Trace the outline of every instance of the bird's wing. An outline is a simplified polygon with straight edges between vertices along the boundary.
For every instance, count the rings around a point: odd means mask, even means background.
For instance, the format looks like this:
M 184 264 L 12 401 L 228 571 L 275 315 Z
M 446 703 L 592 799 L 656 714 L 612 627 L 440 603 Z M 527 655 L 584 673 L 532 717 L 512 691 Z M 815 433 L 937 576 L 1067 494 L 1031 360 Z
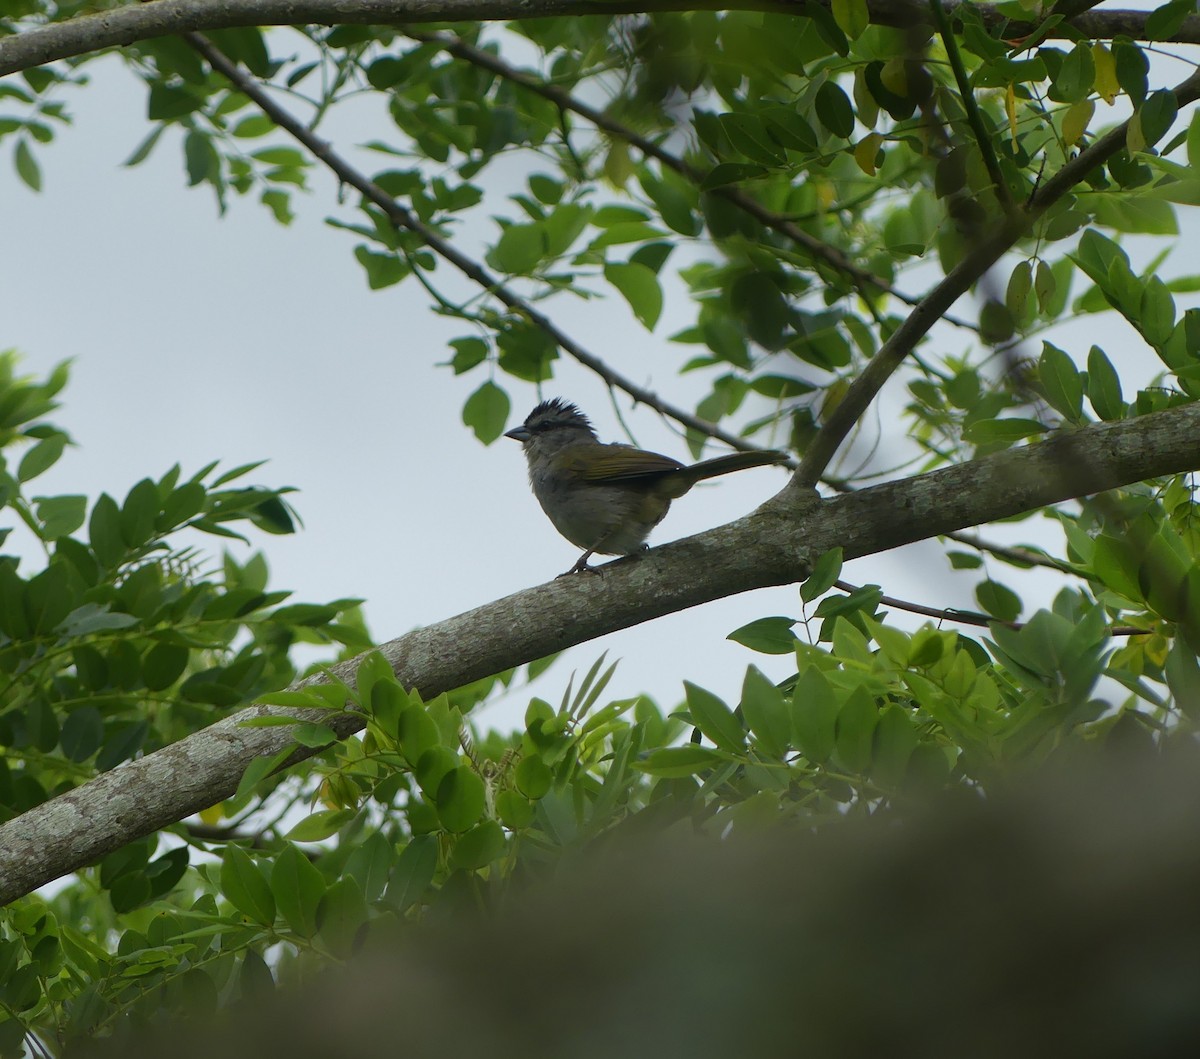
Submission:
M 661 476 L 684 467 L 681 463 L 667 456 L 623 445 L 607 445 L 598 447 L 590 446 L 573 461 L 573 467 L 584 479 L 594 481 L 618 481 Z

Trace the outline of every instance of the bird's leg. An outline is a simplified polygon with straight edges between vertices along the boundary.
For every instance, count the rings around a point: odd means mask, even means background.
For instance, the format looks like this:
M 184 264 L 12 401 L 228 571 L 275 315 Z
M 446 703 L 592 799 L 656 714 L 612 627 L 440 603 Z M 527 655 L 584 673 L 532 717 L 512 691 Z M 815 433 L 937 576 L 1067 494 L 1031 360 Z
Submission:
M 585 573 L 602 574 L 601 569 L 588 565 L 588 559 L 595 553 L 595 547 L 587 550 L 573 566 L 567 571 L 557 576 L 560 578 L 565 577 L 578 573 Z

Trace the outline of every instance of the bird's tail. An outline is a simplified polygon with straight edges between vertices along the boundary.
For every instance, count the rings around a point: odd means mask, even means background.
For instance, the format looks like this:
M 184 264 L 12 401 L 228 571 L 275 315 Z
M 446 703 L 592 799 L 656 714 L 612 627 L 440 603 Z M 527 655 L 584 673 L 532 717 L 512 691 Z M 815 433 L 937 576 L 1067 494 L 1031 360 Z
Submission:
M 771 450 L 754 452 L 738 452 L 718 457 L 687 467 L 688 477 L 693 482 L 754 467 L 785 463 L 789 457 L 785 453 Z

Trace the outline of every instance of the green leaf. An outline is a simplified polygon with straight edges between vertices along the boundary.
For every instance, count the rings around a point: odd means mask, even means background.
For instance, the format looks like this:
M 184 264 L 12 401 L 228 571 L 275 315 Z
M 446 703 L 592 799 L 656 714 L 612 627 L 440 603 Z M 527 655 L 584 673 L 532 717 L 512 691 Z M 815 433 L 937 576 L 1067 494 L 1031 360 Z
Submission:
M 1164 671 L 1167 683 L 1176 705 L 1184 715 L 1193 721 L 1200 717 L 1200 668 L 1194 651 L 1190 650 L 1186 644 L 1177 640 L 1172 646 L 1167 656 Z
M 726 756 L 717 751 L 700 746 L 690 745 L 679 747 L 671 747 L 652 751 L 642 760 L 634 763 L 634 768 L 662 778 L 679 778 L 693 775 L 699 772 L 726 764 L 727 760 Z
M 459 766 L 460 760 L 459 754 L 447 746 L 434 746 L 422 753 L 414 769 L 414 773 L 423 793 L 432 801 L 442 780 L 447 773 Z
M 1154 145 L 1165 135 L 1175 120 L 1177 113 L 1177 102 L 1173 91 L 1161 89 L 1149 94 L 1130 120 L 1127 138 L 1128 147 L 1131 152 L 1142 151 Z
M 718 747 L 730 751 L 740 752 L 745 749 L 745 734 L 741 724 L 726 704 L 714 694 L 685 680 L 684 686 L 690 716 L 696 727 Z
M 81 606 L 79 592 L 69 576 L 69 568 L 66 563 L 58 562 L 51 564 L 30 580 L 25 587 L 25 609 L 31 629 L 35 634 L 45 634 L 56 630 L 78 608 L 84 622 L 90 620 L 90 616 L 108 609 L 107 604 L 93 604 L 92 608 Z
M 1147 93 L 1149 63 L 1143 49 L 1130 40 L 1115 39 L 1112 45 L 1112 52 L 1115 63 L 1116 75 L 1121 88 L 1125 91 L 1135 105 L 1143 101 Z
M 261 871 L 251 858 L 238 847 L 231 845 L 225 850 L 220 871 L 220 890 L 236 909 L 251 919 L 265 926 L 273 925 L 275 915 L 275 903 L 269 884 Z
M 424 897 L 434 879 L 438 862 L 438 839 L 431 834 L 415 835 L 400 853 L 385 895 L 386 900 L 402 912 L 413 906 Z
M 1125 413 L 1125 407 L 1119 375 L 1106 354 L 1097 346 L 1093 345 L 1089 351 L 1087 384 L 1089 401 L 1097 414 L 1102 420 L 1111 421 L 1123 418 Z
M 362 940 L 367 922 L 368 911 L 357 882 L 352 877 L 344 876 L 329 886 L 319 902 L 317 916 L 318 934 L 336 957 L 345 958 L 353 953 Z
M 721 128 L 732 146 L 749 161 L 770 166 L 781 165 L 785 160 L 785 155 L 768 132 L 762 120 L 752 113 L 741 112 L 722 114 L 719 119 Z
M 483 339 L 475 337 L 465 337 L 452 340 L 449 344 L 456 351 L 450 362 L 454 375 L 459 375 L 484 362 L 487 356 L 489 346 Z
M 997 300 L 988 300 L 981 309 L 979 318 L 981 338 L 989 344 L 999 344 L 1011 338 L 1015 332 L 1015 321 L 1007 306 Z
M 1050 97 L 1063 102 L 1074 103 L 1084 100 L 1091 92 L 1095 82 L 1095 64 L 1090 45 L 1080 42 L 1065 57 L 1053 82 L 1054 94 Z
M 312 938 L 317 932 L 317 913 L 320 901 L 326 890 L 325 879 L 311 861 L 293 845 L 286 845 L 275 861 L 271 871 L 270 888 L 278 910 L 291 930 L 305 938 Z
M 840 576 L 843 562 L 843 551 L 839 546 L 822 553 L 813 566 L 812 571 L 802 584 L 800 593 L 803 601 L 807 603 L 819 598 L 831 589 Z
M 1048 316 L 1055 315 L 1053 308 L 1055 295 L 1057 291 L 1057 281 L 1052 267 L 1043 260 L 1038 260 L 1034 281 L 1034 289 L 1040 310 Z
M 102 604 L 91 602 L 77 607 L 64 617 L 55 628 L 56 632 L 65 637 L 70 638 L 82 637 L 100 631 L 127 628 L 139 623 L 137 618 L 129 614 L 117 612 L 112 612 L 108 603 Z
M 18 480 L 23 483 L 39 476 L 55 464 L 62 454 L 68 439 L 65 434 L 55 433 L 36 443 L 23 457 L 18 468 Z
M 530 800 L 516 790 L 509 789 L 500 792 L 496 798 L 496 810 L 500 819 L 506 827 L 512 830 L 519 830 L 527 828 L 533 821 L 535 814 L 534 807 Z
M 832 0 L 831 12 L 836 23 L 849 39 L 853 40 L 864 34 L 870 23 L 868 7 L 866 0 Z
M 487 446 L 502 435 L 512 405 L 507 393 L 490 380 L 483 383 L 465 402 L 462 415 L 464 424 L 471 428 L 479 440 Z
M 270 117 L 264 114 L 252 114 L 240 120 L 231 130 L 233 136 L 241 138 L 256 138 L 274 131 L 277 127 Z
M 209 137 L 194 130 L 190 130 L 185 137 L 184 144 L 185 168 L 187 173 L 189 186 L 195 186 L 206 181 L 214 182 L 219 170 L 219 157 Z
M 1146 282 L 1141 298 L 1139 315 L 1136 324 L 1151 345 L 1160 346 L 1170 338 L 1175 326 L 1175 304 L 1170 292 L 1162 280 L 1152 275 Z
M 910 711 L 899 706 L 889 705 L 882 710 L 874 733 L 871 771 L 873 776 L 883 783 L 892 786 L 899 784 L 903 779 L 909 760 L 919 741 L 919 736 Z
M 879 719 L 879 710 L 870 694 L 862 687 L 856 687 L 838 711 L 835 726 L 835 746 L 837 758 L 850 772 L 865 773 L 871 762 L 874 731 Z
M 336 733 L 325 724 L 301 723 L 294 726 L 291 733 L 292 737 L 299 745 L 316 749 L 324 748 L 339 741 Z
M 1048 428 L 1038 421 L 1015 417 L 1011 418 L 980 420 L 972 423 L 963 429 L 963 438 L 975 444 L 1001 444 L 1010 445 L 1029 436 L 1045 433 Z
M 337 809 L 335 810 L 323 810 L 313 813 L 293 826 L 284 837 L 294 842 L 315 842 L 324 840 L 332 836 L 354 817 L 355 811 L 351 809 Z
M 1147 193 L 1135 197 L 1127 194 L 1111 194 L 1097 196 L 1094 205 L 1096 223 L 1110 227 L 1117 231 L 1134 234 L 1165 235 L 1177 235 L 1179 230 L 1175 212 L 1168 198 L 1171 190 L 1188 190 L 1192 184 L 1177 183 L 1161 185 Z M 1163 198 L 1151 197 L 1162 194 Z
M 377 830 L 352 851 L 346 862 L 344 872 L 358 882 L 365 898 L 370 904 L 381 899 L 388 883 L 395 859 L 392 842 Z
M 539 225 L 511 225 L 505 228 L 496 244 L 487 255 L 487 263 L 499 271 L 509 274 L 527 274 L 532 272 L 541 262 L 548 249 L 546 231 Z
M 425 706 L 418 704 L 413 704 L 400 711 L 395 728 L 395 735 L 409 764 L 415 767 L 425 753 L 439 744 L 440 734 L 435 723 Z M 376 706 L 377 692 L 382 692 L 388 685 L 380 684 L 373 689 L 372 701 Z
M 142 663 L 142 679 L 150 691 L 161 691 L 173 685 L 183 673 L 190 656 L 190 648 L 181 644 L 166 642 L 159 642 L 150 649 Z
M 147 116 L 151 122 L 163 122 L 172 121 L 195 111 L 203 104 L 203 98 L 182 88 L 159 84 L 155 84 L 150 87 L 148 99 Z
M 782 693 L 770 680 L 755 667 L 751 666 L 747 670 L 742 689 L 741 706 L 749 728 L 763 752 L 774 758 L 781 758 L 789 746 L 791 735 L 791 718 Z
M 1145 39 L 1149 41 L 1168 41 L 1179 31 L 1187 17 L 1196 13 L 1195 0 L 1172 0 L 1147 14 L 1145 25 Z
M 833 81 L 826 81 L 818 88 L 815 99 L 815 111 L 819 120 L 833 135 L 848 139 L 853 132 L 855 123 L 853 105 L 844 90 Z
M 1083 381 L 1070 357 L 1062 350 L 1045 341 L 1038 369 L 1042 388 L 1050 405 L 1073 423 L 1080 422 L 1082 415 Z
M 728 635 L 728 639 L 763 654 L 791 654 L 797 641 L 792 629 L 797 619 L 779 616 L 758 619 L 739 628 Z
M 606 279 L 621 293 L 638 319 L 648 331 L 653 329 L 661 313 L 663 305 L 663 293 L 656 274 L 645 265 L 634 263 L 606 265 L 604 271 Z
M 1200 170 L 1200 109 L 1193 112 L 1189 125 L 1186 137 L 1186 149 L 1188 165 L 1192 171 Z
M 156 518 L 159 513 L 159 498 L 157 488 L 154 482 L 147 478 L 141 480 L 131 488 L 121 509 L 121 535 L 127 546 L 132 549 L 140 546 L 147 542 L 153 533 Z
M 525 755 L 515 768 L 514 779 L 518 790 L 527 798 L 535 801 L 544 797 L 550 790 L 553 780 L 553 773 L 538 755 Z
M 1028 260 L 1022 260 L 1016 264 L 1010 277 L 1006 291 L 1005 304 L 1011 314 L 1018 319 L 1024 316 L 1028 301 L 1028 297 L 1032 289 L 1032 263 Z
M 434 801 L 439 818 L 446 829 L 452 832 L 465 832 L 479 821 L 485 809 L 485 787 L 483 779 L 468 765 L 460 765 L 445 773 L 438 784 Z
M 763 165 L 736 163 L 722 163 L 717 165 L 705 176 L 700 185 L 700 191 L 712 190 L 716 188 L 763 176 L 769 171 Z
M 104 732 L 103 718 L 95 707 L 86 706 L 72 711 L 62 725 L 60 739 L 61 747 L 69 760 L 78 763 L 86 760 L 99 750 L 103 740 Z
M 829 759 L 835 744 L 835 727 L 840 705 L 839 699 L 824 673 L 811 665 L 798 677 L 792 698 L 792 711 L 793 743 L 810 762 L 821 764 Z
M 84 522 L 86 514 L 87 497 L 82 495 L 67 495 L 54 497 L 35 499 L 35 512 L 40 524 L 39 535 L 44 541 L 53 541 L 73 534 Z
M 42 179 L 40 167 L 34 157 L 26 139 L 22 138 L 17 141 L 14 153 L 14 165 L 19 178 L 31 189 L 36 192 L 41 190 L 42 184 Z
M 366 273 L 369 290 L 380 290 L 401 282 L 410 274 L 411 269 L 407 261 L 397 254 L 372 251 L 362 244 L 354 248 L 354 256 Z
M 482 822 L 459 836 L 450 852 L 449 864 L 452 869 L 463 870 L 477 870 L 486 866 L 501 856 L 505 850 L 504 834 L 500 824 L 494 820 L 489 819 Z
M 976 600 L 985 612 L 998 620 L 1008 622 L 1016 621 L 1020 614 L 1022 606 L 1019 596 L 1000 583 L 989 580 L 977 585 L 975 591 Z

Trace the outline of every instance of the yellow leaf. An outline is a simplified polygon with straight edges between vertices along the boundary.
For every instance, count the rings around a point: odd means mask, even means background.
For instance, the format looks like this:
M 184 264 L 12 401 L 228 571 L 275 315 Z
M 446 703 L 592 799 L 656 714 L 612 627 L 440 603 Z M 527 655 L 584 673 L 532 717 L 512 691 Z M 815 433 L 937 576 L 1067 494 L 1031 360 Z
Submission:
M 868 176 L 874 176 L 876 171 L 876 160 L 883 137 L 878 133 L 873 132 L 862 139 L 854 148 L 853 153 L 855 160 L 864 173 Z
M 1134 112 L 1128 123 L 1126 141 L 1130 154 L 1135 154 L 1144 150 L 1146 146 L 1146 141 L 1141 124 L 1141 114 L 1139 110 Z
M 1072 104 L 1068 109 L 1063 119 L 1062 126 L 1062 133 L 1065 146 L 1069 147 L 1078 143 L 1086 131 L 1094 112 L 1095 106 L 1093 100 L 1088 99 Z
M 1109 106 L 1113 103 L 1120 92 L 1120 87 L 1116 71 L 1115 60 L 1110 50 L 1102 43 L 1093 44 L 1092 52 L 1095 70 L 1094 88 Z

